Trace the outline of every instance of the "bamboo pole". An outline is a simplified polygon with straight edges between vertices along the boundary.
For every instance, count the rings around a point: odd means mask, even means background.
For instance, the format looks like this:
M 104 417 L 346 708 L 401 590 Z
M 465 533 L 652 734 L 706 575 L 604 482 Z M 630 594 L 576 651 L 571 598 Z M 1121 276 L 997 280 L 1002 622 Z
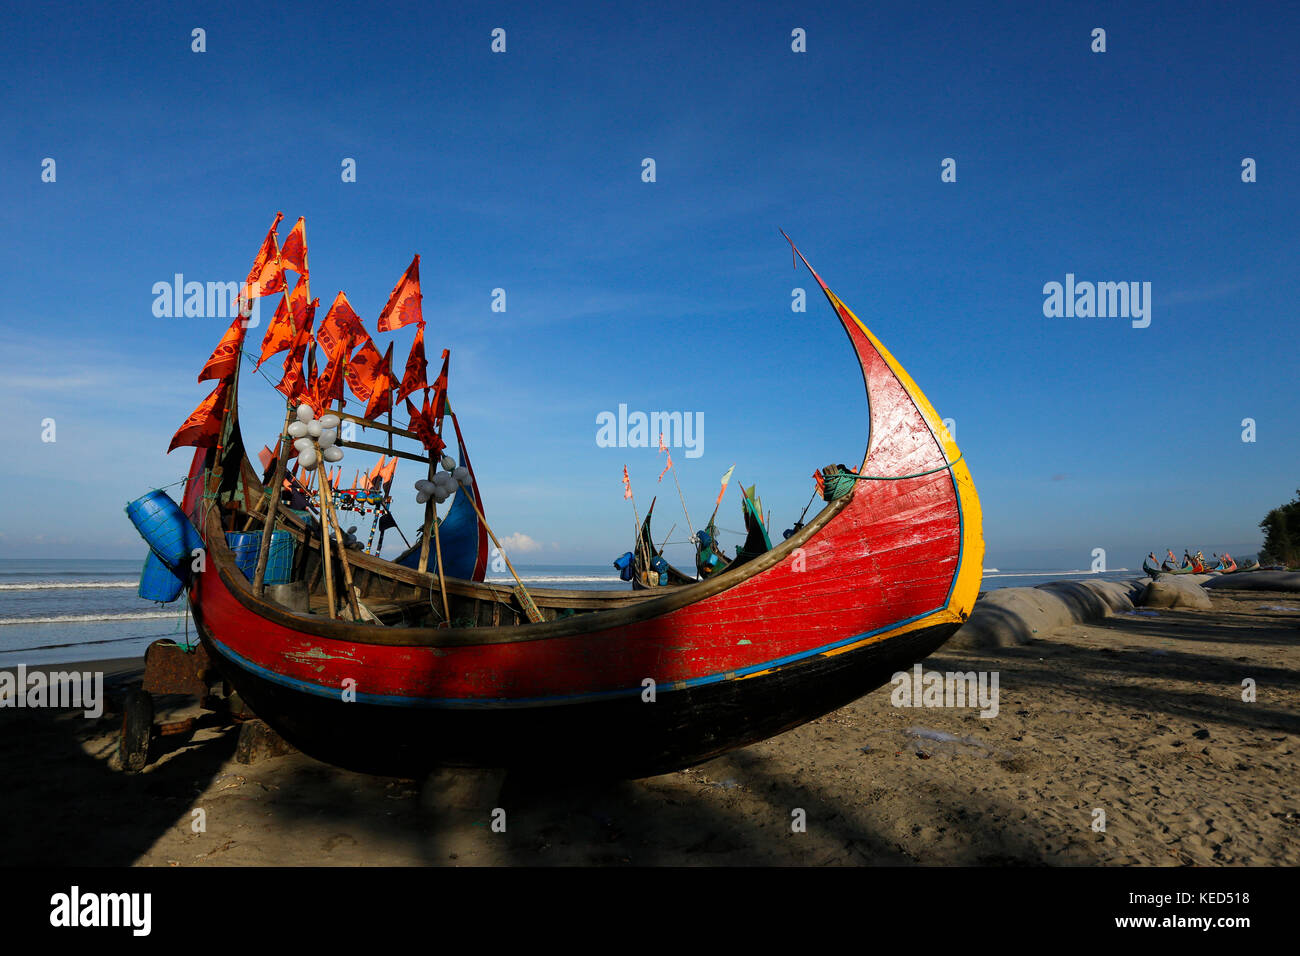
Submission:
M 436 504 L 431 496 L 430 503 L 435 503 L 435 519 L 433 525 L 433 533 L 435 542 L 438 576 L 444 611 L 444 621 L 450 627 L 450 617 L 440 540 L 439 523 L 436 518 Z
M 320 515 L 321 543 L 321 551 L 326 587 L 329 617 L 333 619 L 337 617 L 332 569 L 330 557 L 328 518 L 324 503 L 324 490 L 320 491 L 321 499 Z
M 466 495 L 483 525 L 506 564 L 517 584 L 519 590 L 527 601 L 525 610 L 531 620 L 537 622 L 541 620 L 540 613 L 505 552 L 478 505 L 471 495 Z M 536 618 L 532 617 L 534 613 L 538 614 Z
M 287 432 L 296 408 L 291 398 L 286 400 L 286 418 L 281 432 L 282 440 L 270 494 L 270 500 L 262 533 L 254 579 L 253 589 L 256 596 L 261 597 L 264 593 L 264 580 L 270 545 L 279 511 L 284 475 L 287 466 L 288 450 L 291 446 L 291 439 Z M 284 280 L 283 300 L 290 323 L 295 325 L 287 275 Z M 307 303 L 311 302 L 309 280 L 304 274 L 303 280 Z M 305 224 L 304 220 L 303 239 L 304 268 L 307 267 L 306 257 Z M 264 491 L 262 504 L 266 504 L 266 496 Z
M 444 611 L 444 621 L 450 623 L 450 617 L 440 543 L 440 535 L 436 513 L 436 498 L 431 494 L 426 503 L 426 511 L 420 558 L 418 569 L 422 572 L 428 572 L 429 540 L 431 532 L 435 542 L 435 552 L 437 564 L 437 571 Z M 431 451 L 429 458 L 429 480 L 432 481 L 436 474 L 440 457 Z
M 436 516 L 436 504 L 431 494 L 426 502 L 420 555 L 417 568 L 422 573 L 426 573 L 428 569 L 429 545 L 433 522 Z M 430 453 L 429 462 L 428 480 L 432 481 L 436 474 L 438 463 L 437 457 Z
M 270 500 L 263 527 L 253 585 L 254 594 L 260 597 L 264 594 L 264 581 L 272 535 L 273 535 L 281 497 L 289 450 L 292 446 L 287 430 L 294 414 L 294 405 L 291 401 L 287 403 L 286 419 L 282 431 L 282 440 L 270 490 Z M 263 502 L 267 501 L 265 492 Z
M 670 469 L 673 474 L 675 483 L 687 522 L 687 526 L 688 534 L 693 538 L 695 535 L 695 530 L 689 516 L 683 494 L 680 487 L 675 467 Z
M 354 588 L 349 559 L 346 555 L 346 543 L 339 526 L 333 503 L 332 489 L 326 474 L 320 474 L 322 501 L 321 514 L 323 522 L 328 521 L 332 526 L 338 546 L 340 559 L 343 567 L 348 599 L 353 612 L 354 621 L 362 620 Z M 323 458 L 318 458 L 318 474 L 325 468 Z

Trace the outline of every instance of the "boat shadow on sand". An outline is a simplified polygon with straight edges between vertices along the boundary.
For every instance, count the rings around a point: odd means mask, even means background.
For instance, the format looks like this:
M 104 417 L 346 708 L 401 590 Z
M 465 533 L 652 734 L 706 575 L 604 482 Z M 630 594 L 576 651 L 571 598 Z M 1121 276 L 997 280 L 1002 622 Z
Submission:
M 236 734 L 216 734 L 197 744 L 186 734 L 155 742 L 151 756 L 155 762 L 144 774 L 126 774 L 117 769 L 117 746 L 123 686 L 106 686 L 104 715 L 93 719 L 76 710 L 0 710 L 0 765 L 6 769 L 4 793 L 0 798 L 0 843 L 5 847 L 4 862 L 10 866 L 131 866 L 166 832 L 190 826 L 193 798 L 204 790 L 235 752 Z M 167 700 L 160 709 L 166 714 Z

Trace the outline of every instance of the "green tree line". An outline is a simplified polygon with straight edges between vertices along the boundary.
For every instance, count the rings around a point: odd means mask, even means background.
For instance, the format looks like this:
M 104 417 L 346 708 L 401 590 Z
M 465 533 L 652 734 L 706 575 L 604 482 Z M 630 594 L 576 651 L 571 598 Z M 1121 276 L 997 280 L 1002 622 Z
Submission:
M 1300 565 L 1300 490 L 1297 490 L 1297 497 L 1290 502 L 1270 511 L 1260 524 L 1260 528 L 1265 534 L 1264 547 L 1258 558 L 1261 564 L 1280 563 L 1292 568 Z

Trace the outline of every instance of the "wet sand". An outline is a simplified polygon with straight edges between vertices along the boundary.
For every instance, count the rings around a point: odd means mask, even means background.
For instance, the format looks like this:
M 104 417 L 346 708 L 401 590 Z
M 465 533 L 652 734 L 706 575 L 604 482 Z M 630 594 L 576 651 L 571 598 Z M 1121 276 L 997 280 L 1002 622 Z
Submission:
M 0 824 L 7 865 L 45 863 L 143 865 L 808 865 L 857 864 L 994 865 L 1298 865 L 1300 857 L 1300 595 L 1217 590 L 1212 611 L 1140 611 L 1061 629 L 1023 646 L 982 650 L 943 649 L 924 662 L 925 670 L 998 672 L 999 714 L 986 720 L 971 709 L 893 707 L 889 685 L 809 725 L 686 771 L 643 780 L 598 785 L 451 772 L 423 781 L 371 777 L 339 770 L 297 753 L 244 765 L 234 760 L 236 733 L 212 730 L 162 743 L 146 772 L 130 776 L 114 770 L 118 715 L 90 721 L 78 714 L 0 709 L 0 765 L 6 770 Z M 160 720 L 198 712 L 180 699 L 161 701 Z M 1242 679 L 1256 681 L 1257 701 L 1242 701 Z M 492 809 L 504 810 L 505 833 L 493 830 Z M 119 681 L 139 662 L 116 662 Z M 1097 809 L 1105 812 L 1105 832 L 1093 830 Z

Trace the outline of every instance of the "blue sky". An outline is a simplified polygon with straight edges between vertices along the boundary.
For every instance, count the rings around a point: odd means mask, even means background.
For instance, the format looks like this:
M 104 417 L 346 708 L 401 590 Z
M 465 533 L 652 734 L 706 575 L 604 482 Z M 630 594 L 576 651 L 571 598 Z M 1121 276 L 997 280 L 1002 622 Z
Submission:
M 0 181 L 4 443 L 0 556 L 143 556 L 122 504 L 184 475 L 189 452 L 163 454 L 172 431 L 208 390 L 193 379 L 229 320 L 154 317 L 152 286 L 179 273 L 199 282 L 242 278 L 275 211 L 307 218 L 314 293 L 327 303 L 342 288 L 370 326 L 413 252 L 421 253 L 429 352 L 452 348 L 451 396 L 466 429 L 490 520 L 522 563 L 603 563 L 629 547 L 633 521 L 618 478 L 627 463 L 640 511 L 658 491 L 658 537 L 686 522 L 655 450 L 596 447 L 596 415 L 619 407 L 704 412 L 703 456 L 673 455 L 696 525 L 708 512 L 723 470 L 758 485 L 779 532 L 804 508 L 814 467 L 860 459 L 866 410 L 852 356 L 823 299 L 791 313 L 791 288 L 811 286 L 776 230 L 786 228 L 835 291 L 872 327 L 956 429 L 983 502 L 989 566 L 1086 567 L 1099 546 L 1114 566 L 1135 567 L 1149 548 L 1254 551 L 1263 514 L 1296 492 L 1300 420 L 1294 412 L 1297 345 L 1297 11 L 1281 6 L 1095 4 L 1065 12 L 1036 5 L 699 4 L 423 4 L 402 8 L 316 5 L 45 7 L 9 17 Z M 1151 282 L 1152 325 L 1138 330 L 1123 318 L 1045 318 L 1042 286 L 1070 273 L 1082 280 Z M 279 420 L 271 387 L 245 377 L 243 417 L 249 445 L 270 441 Z M 418 513 L 403 465 L 399 517 L 410 535 Z M 736 498 L 723 505 L 723 527 L 741 527 Z M 1257 160 L 1258 182 L 1241 182 L 1242 158 Z M 1105 54 L 1090 52 L 1092 28 L 1107 30 Z M 957 182 L 939 181 L 943 158 L 957 160 Z M 507 53 L 490 52 L 494 27 L 506 29 Z M 806 30 L 807 53 L 791 52 L 792 29 Z M 55 418 L 58 441 L 41 442 L 43 419 Z M 207 52 L 191 52 L 193 28 L 205 29 Z M 655 159 L 657 182 L 641 182 L 643 158 Z M 496 287 L 507 290 L 507 312 L 490 311 Z M 56 160 L 56 182 L 41 182 L 43 158 Z M 1257 441 L 1241 441 L 1243 418 L 1256 420 Z M 340 179 L 345 157 L 357 162 L 357 182 Z

